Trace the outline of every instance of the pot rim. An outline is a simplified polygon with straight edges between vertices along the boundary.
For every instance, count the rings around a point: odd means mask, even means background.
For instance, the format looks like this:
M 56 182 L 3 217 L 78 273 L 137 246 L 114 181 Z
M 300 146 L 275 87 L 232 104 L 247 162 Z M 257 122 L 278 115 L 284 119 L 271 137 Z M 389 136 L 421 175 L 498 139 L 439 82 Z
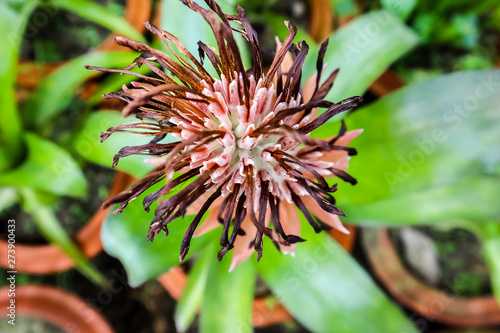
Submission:
M 74 267 L 74 261 L 57 246 L 52 244 L 36 245 L 27 245 L 16 242 L 16 270 L 19 272 L 33 274 L 50 274 L 66 270 Z M 103 248 L 100 236 L 100 232 L 102 224 L 107 215 L 110 208 L 104 209 L 99 208 L 92 217 L 74 236 L 75 243 L 82 252 L 86 258 L 91 258 L 101 252 Z M 114 178 L 108 197 L 114 196 L 126 189 L 131 182 L 133 178 L 127 174 L 117 171 Z M 4 268 L 8 268 L 8 257 L 7 255 L 8 245 L 6 240 L 0 239 L 0 266 Z
M 500 324 L 500 306 L 494 296 L 468 297 L 453 296 L 435 288 L 426 285 L 420 281 L 408 270 L 404 266 L 389 236 L 387 228 L 364 228 L 362 232 L 362 244 L 370 266 L 378 279 L 389 292 L 394 297 L 402 304 L 425 317 L 430 321 L 436 321 L 452 325 L 467 327 L 481 327 Z
M 74 294 L 64 291 L 52 286 L 30 284 L 16 287 L 15 294 L 15 300 L 16 320 L 18 315 L 40 318 L 60 328 L 65 331 L 72 331 L 76 330 L 88 333 L 113 333 L 114 331 L 106 320 L 98 311 Z M 8 295 L 9 285 L 0 289 L 0 315 L 5 318 L 8 313 L 7 308 L 11 303 L 11 299 Z

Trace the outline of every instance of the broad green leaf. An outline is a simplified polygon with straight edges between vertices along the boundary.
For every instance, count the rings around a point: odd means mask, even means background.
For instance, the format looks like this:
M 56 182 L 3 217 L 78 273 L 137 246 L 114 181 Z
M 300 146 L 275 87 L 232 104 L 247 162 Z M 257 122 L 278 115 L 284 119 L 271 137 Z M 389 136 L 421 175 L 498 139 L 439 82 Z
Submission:
M 179 263 L 179 255 L 181 242 L 185 231 L 195 215 L 186 216 L 175 220 L 168 225 L 169 235 L 159 234 L 151 244 L 146 238 L 149 226 L 154 217 L 154 211 L 156 204 L 151 207 L 151 212 L 144 212 L 142 205 L 143 195 L 129 204 L 121 214 L 117 215 L 109 214 L 104 222 L 101 232 L 103 246 L 107 253 L 119 259 L 126 269 L 130 286 L 135 287 L 152 278 L 157 277 Z M 203 238 L 194 238 L 191 243 L 191 247 L 187 259 L 197 251 L 204 242 Z
M 0 213 L 1 213 L 12 206 L 19 201 L 19 196 L 15 188 L 11 187 L 2 187 L 4 188 L 0 188 Z
M 423 192 L 453 184 L 466 178 L 482 174 L 498 175 L 497 171 L 500 164 L 500 114 L 497 109 L 500 104 L 500 70 L 455 73 L 409 86 L 381 99 L 376 102 L 354 112 L 346 120 L 349 129 L 362 128 L 366 130 L 351 145 L 357 148 L 359 154 L 351 159 L 348 172 L 358 179 L 358 184 L 354 186 L 339 183 L 339 206 L 346 208 L 346 204 L 353 210 L 359 205 L 418 192 Z M 463 205 L 473 204 L 450 192 L 451 197 Z M 319 129 L 317 135 L 323 137 L 331 136 L 331 129 Z M 480 192 L 470 188 L 473 193 Z
M 336 101 L 356 95 L 363 95 L 368 88 L 389 66 L 403 55 L 416 46 L 418 39 L 417 35 L 395 16 L 386 11 L 376 11 L 361 16 L 339 30 L 332 33 L 324 61 L 327 66 L 323 78 L 330 74 L 336 67 L 341 69 L 333 87 L 326 97 L 327 100 Z M 306 79 L 311 75 L 316 73 L 316 60 L 309 59 L 305 65 L 303 78 Z M 312 49 L 309 54 L 317 54 L 317 49 Z
M 181 298 L 180 298 L 175 311 L 175 320 L 177 329 L 181 332 L 186 332 L 193 321 L 197 312 L 202 304 L 204 292 L 207 287 L 207 280 L 209 272 L 214 264 L 219 264 L 214 259 L 216 255 L 215 248 L 216 242 L 212 241 L 205 246 L 202 253 L 196 258 L 193 266 L 189 273 L 187 282 Z
M 11 147 L 13 146 L 8 147 L 8 144 L 5 144 L 3 148 L 0 148 L 0 171 L 2 171 L 8 169 L 16 164 L 17 156 L 18 155 L 20 155 L 21 150 L 19 148 Z M 17 150 L 18 154 L 17 154 L 12 152 L 16 152 Z
M 80 168 L 70 154 L 57 145 L 34 134 L 26 133 L 25 138 L 27 145 L 27 156 L 24 162 L 18 168 L 0 174 L 0 185 L 5 186 L 28 187 L 34 189 L 48 192 L 59 195 L 65 195 L 75 197 L 85 197 L 87 189 L 87 182 Z
M 49 206 L 43 203 L 44 199 L 41 194 L 28 188 L 21 188 L 20 193 L 23 199 L 23 207 L 32 217 L 41 233 L 49 242 L 58 246 L 70 257 L 74 260 L 77 269 L 94 283 L 103 287 L 107 286 L 107 278 L 95 268 L 80 251 L 67 234 L 55 215 L 53 209 Z
M 17 65 L 20 48 L 26 23 L 31 13 L 39 2 L 28 0 L 23 2 L 5 1 L 0 2 L 0 11 L 2 15 L 0 22 L 0 58 L 0 77 L 2 80 L 2 88 L 0 92 L 0 171 L 7 169 L 19 162 L 23 153 L 22 132 L 22 125 L 16 104 L 15 93 L 15 83 L 17 72 Z
M 201 15 L 193 11 L 179 1 L 167 1 L 162 2 L 161 21 L 160 27 L 177 37 L 184 46 L 194 55 L 198 55 L 198 41 L 215 46 L 217 45 L 213 33 L 208 24 Z
M 56 1 L 55 1 L 53 0 L 51 2 L 54 6 L 66 9 L 81 17 L 107 28 L 112 31 L 120 33 L 137 41 L 145 42 L 144 37 L 138 32 L 123 18 L 115 14 L 111 11 L 97 3 L 95 1 L 87 0 Z
M 498 203 L 500 199 L 500 177 L 486 176 L 476 176 L 462 179 L 452 184 L 427 190 L 394 197 L 365 205 L 357 205 L 343 209 L 347 215 L 350 222 L 366 225 L 392 225 L 396 226 L 414 224 L 428 224 L 433 223 L 471 221 L 479 222 L 489 218 L 500 217 L 500 207 Z
M 2 19 L 0 22 L 0 30 L 2 33 L 0 36 L 0 40 L 3 46 L 0 50 L 0 58 L 3 62 L 0 62 L 0 77 L 6 77 L 6 75 L 12 75 L 15 71 L 18 58 L 20 45 L 22 41 L 25 27 L 31 13 L 39 3 L 39 0 L 35 0 L 15 1 L 9 0 L 0 2 L 0 8 L 2 11 Z
M 23 110 L 27 121 L 37 126 L 42 125 L 67 107 L 76 93 L 76 92 L 88 78 L 99 74 L 98 71 L 84 69 L 84 65 L 91 65 L 109 68 L 117 68 L 122 69 L 129 65 L 138 55 L 132 52 L 93 52 L 81 56 L 70 61 L 52 73 L 43 80 L 30 98 L 25 104 Z
M 254 296 L 254 289 L 256 278 L 256 271 L 254 266 L 251 261 L 247 260 L 236 267 L 232 272 L 228 272 L 231 261 L 231 255 L 226 255 L 220 263 L 217 262 L 217 252 L 213 251 L 211 260 L 214 262 L 210 269 L 202 304 L 202 310 L 200 316 L 200 333 L 223 332 L 253 332 L 252 323 L 252 307 Z
M 273 247 L 272 243 L 266 240 L 263 258 L 256 265 L 259 272 L 278 299 L 302 325 L 314 332 L 334 332 L 338 333 L 367 332 L 417 332 L 411 323 L 374 283 L 369 276 L 358 263 L 335 242 L 324 233 L 314 234 L 310 226 L 304 224 L 302 234 L 307 241 L 297 245 L 295 257 L 281 254 Z
M 500 221 L 490 221 L 473 226 L 479 229 L 478 236 L 481 237 L 483 253 L 489 267 L 493 292 L 498 302 L 500 303 Z
M 79 155 L 91 162 L 107 167 L 111 167 L 113 163 L 113 157 L 119 150 L 125 146 L 135 146 L 148 143 L 153 138 L 135 134 L 125 133 L 116 133 L 111 135 L 108 139 L 101 143 L 100 140 L 100 134 L 110 128 L 124 123 L 138 120 L 133 117 L 123 118 L 119 112 L 113 111 L 100 111 L 92 113 L 84 123 L 82 128 L 72 143 L 72 146 Z M 153 165 L 144 161 L 148 156 L 139 155 L 137 156 L 129 156 L 121 159 L 116 167 L 117 170 L 123 171 L 140 178 L 153 168 Z M 169 137 L 172 141 L 174 137 Z

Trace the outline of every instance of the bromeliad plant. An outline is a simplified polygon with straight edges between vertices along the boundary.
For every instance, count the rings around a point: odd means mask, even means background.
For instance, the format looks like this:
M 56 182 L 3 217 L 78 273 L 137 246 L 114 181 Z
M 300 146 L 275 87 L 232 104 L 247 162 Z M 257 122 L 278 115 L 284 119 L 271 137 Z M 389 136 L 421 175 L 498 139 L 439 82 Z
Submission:
M 202 217 L 194 207 L 201 209 L 213 193 L 220 195 L 215 187 L 211 194 L 193 193 L 193 188 L 213 183 L 212 175 L 219 170 L 221 176 L 240 178 L 233 186 L 246 186 L 252 202 L 243 191 L 225 202 L 215 201 L 211 208 L 232 205 L 245 231 L 245 235 L 232 232 L 233 239 L 229 238 L 229 224 L 233 214 L 229 208 L 213 209 L 198 228 L 198 234 L 219 225 L 218 213 L 222 210 L 223 247 L 219 257 L 234 244 L 233 262 L 223 258 L 221 263 L 215 262 L 215 238 L 222 238 L 212 232 L 192 243 L 188 257 L 196 258 L 186 290 L 177 310 L 177 323 L 181 329 L 186 329 L 194 317 L 198 306 L 202 304 L 201 331 L 251 331 L 251 311 L 257 267 L 271 289 L 299 320 L 314 331 L 328 331 L 332 321 L 339 322 L 334 313 L 349 321 L 349 330 L 363 330 L 367 326 L 353 317 L 355 312 L 338 311 L 339 304 L 351 304 L 353 288 L 345 286 L 345 281 L 354 281 L 364 292 L 356 296 L 356 305 L 361 301 L 366 318 L 380 330 L 389 331 L 395 327 L 413 331 L 413 327 L 376 287 L 366 274 L 355 265 L 351 258 L 326 236 L 314 237 L 310 227 L 305 228 L 300 235 L 308 240 L 298 246 L 294 257 L 281 255 L 271 248 L 273 239 L 286 251 L 293 251 L 293 241 L 299 240 L 300 224 L 308 221 L 300 218 L 292 201 L 308 205 L 302 210 L 312 220 L 309 210 L 323 222 L 342 229 L 338 216 L 330 213 L 335 207 L 327 193 L 336 187 L 326 186 L 321 178 L 338 174 L 353 184 L 354 180 L 344 173 L 352 148 L 345 147 L 360 131 L 346 132 L 344 125 L 322 126 L 332 115 L 350 107 L 358 101 L 348 99 L 346 104 L 333 104 L 322 100 L 342 100 L 349 96 L 363 93 L 373 79 L 415 43 L 414 36 L 396 21 L 384 28 L 384 40 L 390 33 L 399 46 L 380 51 L 383 56 L 376 61 L 355 55 L 350 58 L 355 64 L 369 61 L 373 64 L 360 76 L 347 67 L 342 71 L 351 77 L 350 82 L 336 80 L 336 89 L 330 90 L 336 71 L 321 83 L 321 77 L 313 78 L 304 87 L 299 100 L 301 79 L 322 71 L 326 43 L 310 53 L 319 55 L 319 61 L 304 62 L 307 50 L 306 43 L 299 44 L 300 49 L 291 46 L 295 30 L 291 24 L 287 25 L 292 31 L 279 48 L 272 67 L 276 74 L 263 71 L 255 36 L 242 15 L 216 15 L 189 2 L 191 6 L 208 16 L 210 24 L 216 28 L 216 41 L 220 54 L 216 54 L 209 45 L 199 44 L 209 62 L 216 66 L 204 66 L 186 51 L 190 44 L 181 45 L 173 36 L 150 25 L 150 29 L 170 46 L 164 48 L 171 58 L 150 47 L 124 38 L 116 39 L 120 43 L 144 53 L 124 71 L 92 67 L 104 71 L 132 74 L 132 68 L 139 64 L 152 70 L 156 77 L 137 75 L 143 80 L 120 92 L 109 96 L 123 98 L 128 103 L 124 114 L 131 112 L 156 121 L 141 123 L 131 121 L 108 130 L 102 123 L 120 122 L 117 115 L 107 112 L 95 113 L 85 125 L 83 131 L 103 129 L 105 142 L 92 150 L 101 154 L 87 154 L 87 159 L 106 165 L 113 147 L 123 147 L 125 139 L 131 146 L 139 137 L 117 132 L 139 132 L 161 137 L 137 148 L 127 147 L 119 153 L 113 165 L 124 170 L 132 170 L 139 175 L 144 174 L 143 155 L 162 156 L 154 164 L 160 166 L 149 180 L 113 201 L 126 203 L 127 207 L 122 214 L 109 216 L 103 228 L 103 242 L 108 252 L 120 258 L 127 269 L 130 284 L 135 286 L 164 272 L 178 262 L 178 249 L 188 250 L 188 241 Z M 208 31 L 198 16 L 192 18 L 179 2 L 164 2 L 163 15 L 168 15 L 169 31 L 176 31 L 179 37 L 194 29 L 202 34 Z M 239 41 L 229 28 L 227 21 L 238 21 L 245 24 L 239 32 L 247 35 L 253 48 L 254 72 L 246 74 L 238 60 L 240 55 L 234 48 Z M 154 237 L 168 221 L 168 237 L 157 237 L 152 244 L 145 243 L 146 227 L 140 222 L 150 218 L 143 210 L 141 200 L 131 201 L 151 185 L 155 189 L 145 202 L 152 207 L 158 204 L 150 235 Z M 210 161 L 214 156 L 230 149 L 232 139 L 242 157 L 242 174 L 239 173 L 240 160 L 235 161 L 236 173 L 227 167 L 229 163 Z M 194 180 L 178 193 L 165 186 L 167 179 L 195 177 L 206 164 L 206 177 L 198 183 Z M 278 98 L 283 98 L 281 106 L 290 110 L 290 119 L 269 119 L 264 133 L 254 133 L 271 111 L 281 112 L 274 104 Z M 256 244 L 260 252 L 259 227 L 261 236 L 267 233 L 268 249 L 256 267 L 248 260 L 234 267 L 253 253 Z M 188 141 L 191 136 L 200 141 L 198 158 L 202 163 L 191 168 L 190 156 L 180 151 L 196 144 Z M 269 167 L 269 174 L 284 178 L 284 182 L 250 173 L 259 164 Z M 279 154 L 271 155 L 276 149 L 269 150 L 267 161 L 254 151 L 267 149 L 278 143 L 286 145 Z M 325 290 L 325 276 L 337 277 L 335 282 L 342 287 Z M 317 140 L 307 134 L 323 128 L 330 133 Z M 311 259 L 322 268 L 303 271 L 304 262 Z M 262 206 L 273 197 L 266 214 L 247 208 Z M 253 125 L 253 132 L 235 133 L 240 124 Z M 317 159 L 321 152 L 332 160 L 338 158 L 336 166 Z M 267 229 L 266 223 L 273 212 L 278 228 Z M 304 153 L 315 149 L 309 158 L 297 159 L 297 153 Z M 266 144 L 253 133 L 268 136 Z M 73 144 L 78 145 L 86 139 L 82 134 Z M 175 163 L 186 168 L 175 174 Z M 341 41 L 351 39 L 349 31 L 341 37 Z M 135 153 L 140 156 L 129 156 L 116 164 L 119 158 Z M 256 108 L 267 104 L 273 105 L 262 111 Z M 163 202 L 160 195 L 173 191 Z M 205 70 L 217 74 L 218 79 L 206 74 Z M 302 188 L 291 183 L 294 179 L 300 181 Z M 295 57 L 295 66 L 288 53 L 289 49 Z M 333 38 L 334 51 L 340 35 Z M 317 107 L 328 110 L 315 117 L 318 113 Z M 297 277 L 301 287 L 290 283 Z M 194 87 L 184 87 L 182 82 L 190 82 Z M 242 59 L 245 64 L 244 48 L 240 47 Z M 341 130 L 337 137 L 331 137 L 340 126 Z M 304 150 L 297 149 L 297 142 L 305 146 Z M 314 165 L 305 172 L 306 162 Z M 314 307 L 317 316 L 308 316 Z M 275 165 L 281 167 L 280 175 L 274 169 Z M 255 106 L 254 112 L 249 108 L 251 100 Z M 304 63 L 304 74 L 297 73 Z M 298 31 L 299 36 L 308 38 L 304 32 Z M 276 207 L 282 192 L 285 197 Z M 179 203 L 179 193 L 186 194 Z M 311 195 L 321 198 L 319 204 Z M 330 65 L 338 62 L 329 58 Z M 191 225 L 185 238 L 187 224 Z M 180 77 L 176 82 L 168 78 Z M 242 143 L 244 134 L 249 138 Z M 299 104 L 290 108 L 292 102 Z M 235 255 L 238 250 L 244 255 Z
M 499 94 L 494 93 L 500 78 L 497 71 L 461 73 L 407 87 L 358 110 L 344 119 L 349 128 L 364 128 L 366 132 L 355 141 L 359 153 L 348 170 L 360 181 L 356 187 L 339 182 L 339 205 L 354 224 L 394 226 L 448 222 L 452 220 L 477 221 L 486 236 L 493 272 L 497 272 L 495 250 L 499 233 L 497 227 L 499 190 L 498 163 L 498 124 L 496 120 Z M 267 251 L 258 264 L 251 259 L 241 263 L 228 274 L 232 262 L 225 257 L 218 264 L 215 257 L 220 248 L 220 232 L 215 231 L 193 241 L 187 258 L 195 258 L 186 289 L 175 312 L 179 328 L 187 329 L 200 305 L 200 330 L 205 332 L 242 330 L 251 332 L 250 317 L 256 274 L 260 275 L 278 300 L 306 327 L 315 332 L 394 332 L 416 332 L 415 328 L 387 298 L 353 259 L 323 233 L 315 235 L 311 227 L 302 229 L 300 237 L 308 240 L 295 248 L 295 257 L 283 255 L 271 248 L 273 239 L 279 243 L 287 240 L 277 232 L 262 240 Z M 162 189 L 168 179 L 175 179 L 206 166 L 185 164 L 186 169 L 175 173 L 173 163 L 182 163 L 171 156 L 182 155 L 173 149 L 158 159 L 160 182 L 151 185 L 159 200 L 151 203 L 151 208 L 160 207 L 153 223 L 153 236 L 168 222 L 169 237 L 158 237 L 150 244 L 146 242 L 147 227 L 141 222 L 151 218 L 143 211 L 142 200 L 130 201 L 123 214 L 108 216 L 101 235 L 107 251 L 121 260 L 127 270 L 130 284 L 136 286 L 163 273 L 178 263 L 178 248 L 189 249 L 185 240 L 186 227 L 205 221 L 193 232 L 194 236 L 215 225 L 223 232 L 223 244 L 231 245 L 230 227 L 224 228 L 225 219 L 232 219 L 232 214 L 221 214 L 222 226 L 218 221 L 218 212 L 195 215 L 209 197 L 191 191 L 196 187 L 213 183 L 210 166 L 222 171 L 224 163 L 206 164 L 207 182 L 186 181 L 184 189 Z M 180 113 L 167 102 L 185 96 L 179 103 L 201 112 L 187 120 L 175 119 L 170 123 L 146 122 L 140 132 L 157 135 L 160 130 L 181 131 L 167 134 L 161 141 L 144 142 L 145 149 L 126 148 L 119 157 L 132 153 L 141 154 L 123 159 L 116 167 L 143 175 L 146 171 L 143 154 L 160 156 L 167 151 L 148 149 L 159 144 L 174 147 L 196 135 L 192 129 L 217 132 L 225 119 L 210 119 L 218 91 L 223 96 L 233 80 L 244 89 L 236 89 L 236 106 L 245 107 L 245 84 L 229 70 L 224 73 L 216 60 L 233 54 L 234 44 L 227 44 L 229 32 L 215 34 L 230 51 L 216 55 L 210 47 L 200 44 L 208 61 L 216 64 L 221 76 L 209 66 L 201 66 L 221 83 L 223 73 L 228 84 L 226 89 L 215 90 L 216 80 L 196 83 L 199 87 L 183 94 L 174 89 L 163 96 L 153 90 L 167 75 L 160 68 L 179 69 L 179 75 L 190 75 L 184 71 L 187 62 L 203 78 L 207 77 L 175 42 L 151 26 L 162 37 L 178 48 L 178 53 L 165 49 L 177 63 L 161 64 L 163 55 L 149 47 L 124 39 L 119 41 L 146 54 L 136 60 L 157 73 L 156 80 L 137 83 L 118 94 L 129 102 L 127 109 L 147 118 L 159 119 L 158 112 Z M 342 100 L 354 95 L 362 95 L 373 81 L 392 63 L 417 44 L 417 36 L 392 14 L 381 11 L 363 15 L 331 36 L 325 63 L 342 69 L 325 100 Z M 163 28 L 181 38 L 186 49 L 191 50 L 199 39 L 207 40 L 212 32 L 178 2 L 164 1 Z M 123 133 L 115 133 L 93 152 L 102 152 L 85 156 L 90 160 L 106 165 L 120 148 L 139 139 Z M 231 129 L 199 138 L 200 161 L 209 162 L 211 154 L 223 153 L 227 133 L 233 134 L 233 120 L 228 116 L 227 126 Z M 99 111 L 90 118 L 83 129 L 108 130 L 100 123 L 121 122 L 119 115 Z M 342 127 L 333 118 L 310 133 L 307 142 L 316 142 L 332 135 L 332 127 Z M 293 135 L 303 124 L 303 110 L 287 132 L 282 127 L 276 141 L 284 135 L 294 141 L 301 138 Z M 233 209 L 238 212 L 238 202 L 244 194 L 248 206 L 258 207 L 262 193 L 262 184 L 252 203 L 242 189 L 241 196 L 234 196 Z M 301 80 L 314 74 L 316 61 L 304 61 Z M 283 228 L 294 215 L 284 217 L 282 210 L 298 216 L 296 208 L 280 210 L 279 220 Z M 313 54 L 320 54 L 321 46 L 310 41 L 303 31 L 296 34 L 306 40 Z M 254 210 L 255 225 L 251 216 L 235 216 L 239 221 L 262 227 Z M 224 26 L 224 15 L 210 15 L 212 25 Z M 139 130 L 127 123 L 114 128 L 113 132 Z M 307 102 L 314 93 L 315 79 L 312 94 L 305 94 L 309 84 L 304 84 L 301 100 Z M 141 103 L 157 98 L 153 107 L 135 103 L 142 97 Z M 300 49 L 291 49 L 296 59 L 303 51 L 304 43 Z M 118 199 L 128 202 L 135 194 L 129 193 Z M 235 234 L 234 253 L 239 240 L 247 236 Z M 240 15 L 225 17 L 229 21 L 241 21 Z M 283 230 L 285 235 L 298 235 L 298 231 Z M 223 97 L 220 104 L 231 105 L 231 100 Z M 220 198 L 210 208 L 223 207 Z M 241 119 L 234 117 L 234 129 L 238 128 Z M 190 41 L 188 31 L 200 33 Z M 320 209 L 312 212 L 317 218 L 320 212 L 334 216 Z M 212 121 L 195 122 L 198 117 L 205 117 Z M 75 146 L 85 140 L 82 135 L 75 140 Z M 187 194 L 180 203 L 176 197 L 180 193 Z M 236 39 L 245 65 L 244 50 Z M 233 28 L 245 35 L 250 30 Z M 175 87 L 183 86 L 183 81 L 175 81 Z M 269 16 L 269 22 L 273 27 L 276 20 Z M 278 85 L 266 73 L 278 92 Z M 287 77 L 284 65 L 280 76 Z M 171 191 L 162 201 L 161 194 Z M 248 244 L 256 238 L 252 233 Z M 319 78 L 318 91 L 323 84 Z M 307 219 L 299 218 L 306 225 Z M 302 201 L 308 196 L 299 196 Z
M 350 155 L 356 155 L 356 150 L 346 146 L 360 131 L 347 132 L 344 123 L 338 135 L 325 140 L 310 138 L 309 134 L 334 116 L 355 106 L 361 101 L 361 97 L 353 97 L 334 103 L 324 100 L 338 73 L 337 69 L 321 84 L 321 74 L 328 41 L 322 44 L 318 57 L 316 79 L 301 89 L 302 67 L 309 49 L 307 43 L 292 44 L 297 31 L 293 24 L 286 22 L 290 32 L 283 44 L 279 46 L 270 68 L 264 73 L 261 51 L 256 34 L 240 6 L 238 16 L 224 14 L 215 1 L 207 1 L 211 12 L 191 1 L 182 2 L 201 15 L 209 24 L 216 36 L 218 51 L 213 50 L 203 42 L 199 42 L 202 58 L 206 56 L 219 76 L 213 78 L 203 66 L 181 43 L 176 37 L 146 22 L 147 29 L 157 35 L 174 54 L 174 58 L 165 53 L 124 37 L 115 38 L 118 43 L 143 53 L 125 70 L 107 70 L 102 68 L 88 67 L 102 71 L 128 74 L 134 66 L 147 65 L 158 77 L 138 76 L 144 81 L 132 83 L 133 87 L 104 96 L 108 98 L 120 98 L 128 103 L 122 113 L 124 117 L 134 114 L 140 119 L 147 118 L 154 119 L 153 123 L 143 121 L 114 126 L 100 136 L 103 141 L 114 132 L 129 132 L 155 136 L 150 144 L 122 148 L 114 157 L 114 166 L 121 157 L 132 155 L 148 155 L 160 157 L 153 161 L 157 166 L 128 190 L 105 203 L 104 207 L 120 202 L 120 206 L 114 213 L 121 213 L 128 204 L 158 182 L 166 184 L 144 198 L 143 205 L 147 211 L 153 202 L 160 200 L 148 233 L 148 239 L 152 240 L 162 230 L 168 235 L 167 225 L 187 213 L 196 215 L 185 233 L 180 250 L 180 261 L 186 256 L 193 236 L 206 211 L 212 209 L 203 226 L 204 232 L 223 224 L 218 260 L 234 247 L 232 269 L 251 255 L 254 248 L 258 253 L 257 261 L 262 257 L 262 240 L 264 235 L 270 238 L 277 248 L 283 247 L 285 252 L 292 252 L 294 243 L 304 241 L 300 236 L 300 220 L 292 211 L 298 207 L 315 231 L 320 232 L 325 226 L 346 232 L 337 215 L 346 216 L 336 205 L 332 195 L 337 189 L 337 184 L 329 185 L 325 178 L 338 177 L 352 184 L 356 183 L 355 179 L 345 172 Z M 239 33 L 251 44 L 253 68 L 245 70 L 233 33 L 230 21 L 240 24 Z M 168 144 L 160 141 L 168 134 L 180 140 Z M 189 184 L 165 200 L 161 200 L 190 180 Z M 290 51 L 294 53 L 294 60 L 288 59 Z M 178 53 L 174 52 L 171 43 L 177 47 Z M 318 116 L 318 108 L 326 109 Z M 274 229 L 268 227 L 271 219 Z M 164 71 L 156 67 L 155 63 L 160 65 Z

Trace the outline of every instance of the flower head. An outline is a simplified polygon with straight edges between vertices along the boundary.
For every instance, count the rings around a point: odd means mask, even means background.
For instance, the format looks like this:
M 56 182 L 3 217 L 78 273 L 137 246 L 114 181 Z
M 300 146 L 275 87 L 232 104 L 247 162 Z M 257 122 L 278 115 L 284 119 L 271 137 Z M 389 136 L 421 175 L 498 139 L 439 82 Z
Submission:
M 321 73 L 327 41 L 322 44 L 317 62 L 318 74 L 301 89 L 302 67 L 309 48 L 305 42 L 293 43 L 297 28 L 289 22 L 285 22 L 290 32 L 284 42 L 279 45 L 269 70 L 264 72 L 260 47 L 256 35 L 242 9 L 238 7 L 238 15 L 225 15 L 214 0 L 206 1 L 211 10 L 207 10 L 190 0 L 181 0 L 185 5 L 202 15 L 213 31 L 217 41 L 217 50 L 199 41 L 200 62 L 175 37 L 146 22 L 146 27 L 167 45 L 173 56 L 124 37 L 116 38 L 117 43 L 142 53 L 126 70 L 111 70 L 87 66 L 98 70 L 136 75 L 141 81 L 132 83 L 132 87 L 104 96 L 108 98 L 119 98 L 129 103 L 123 110 L 123 116 L 134 114 L 140 119 L 149 118 L 155 122 L 139 122 L 112 127 L 101 135 L 101 141 L 116 132 L 134 132 L 154 136 L 149 144 L 122 148 L 115 157 L 114 166 L 123 157 L 135 154 L 155 156 L 156 167 L 127 191 L 107 201 L 104 205 L 122 203 L 115 213 L 121 213 L 128 203 L 159 182 L 165 183 L 161 189 L 146 196 L 143 203 L 146 211 L 155 200 L 159 202 L 147 236 L 150 241 L 162 230 L 168 235 L 167 224 L 187 213 L 197 215 L 186 230 L 181 247 L 180 260 L 187 254 L 192 237 L 222 224 L 219 259 L 234 247 L 233 266 L 249 257 L 255 249 L 262 256 L 262 237 L 266 236 L 285 252 L 292 252 L 294 244 L 301 241 L 297 206 L 317 233 L 328 226 L 346 231 L 337 216 L 345 214 L 335 206 L 333 195 L 338 185 L 329 186 L 325 178 L 338 177 L 352 184 L 357 181 L 345 172 L 350 155 L 356 154 L 356 150 L 346 146 L 360 131 L 347 132 L 343 122 L 339 134 L 327 140 L 312 138 L 308 135 L 334 116 L 355 106 L 362 98 L 354 96 L 335 104 L 324 100 L 339 70 L 335 70 L 321 85 Z M 232 31 L 239 33 L 249 42 L 252 51 L 253 69 L 245 70 Z M 134 66 L 147 65 L 156 76 L 144 76 L 130 71 Z M 213 78 L 204 67 L 203 59 L 207 59 L 218 74 Z M 166 134 L 178 139 L 172 143 L 161 143 Z M 174 195 L 166 196 L 174 189 L 188 183 Z M 205 213 L 210 210 L 210 214 L 198 229 Z M 231 28 L 230 22 L 239 23 L 240 29 Z M 327 109 L 317 117 L 318 108 Z

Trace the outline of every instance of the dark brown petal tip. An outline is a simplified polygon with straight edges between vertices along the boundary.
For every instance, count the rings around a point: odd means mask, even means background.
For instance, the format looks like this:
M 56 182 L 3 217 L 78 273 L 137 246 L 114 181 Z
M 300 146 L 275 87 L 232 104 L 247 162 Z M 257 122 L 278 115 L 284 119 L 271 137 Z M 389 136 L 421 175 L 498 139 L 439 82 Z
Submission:
M 215 0 L 205 0 L 208 6 L 203 7 L 191 0 L 180 0 L 188 7 L 202 16 L 214 34 L 217 45 L 212 46 L 199 41 L 199 60 L 182 44 L 180 39 L 148 22 L 144 26 L 164 44 L 165 52 L 119 35 L 115 42 L 139 53 L 131 64 L 123 69 L 107 69 L 95 66 L 84 66 L 100 72 L 133 75 L 135 79 L 130 86 L 123 86 L 122 91 L 106 94 L 103 98 L 116 98 L 127 104 L 122 111 L 123 116 L 135 116 L 136 120 L 113 126 L 100 135 L 101 142 L 118 132 L 151 137 L 149 143 L 123 147 L 113 156 L 112 166 L 116 167 L 120 159 L 134 155 L 154 157 L 151 161 L 156 166 L 124 192 L 106 201 L 102 207 L 120 203 L 114 214 L 121 213 L 131 201 L 143 196 L 143 208 L 147 211 L 157 203 L 147 237 L 150 242 L 162 231 L 168 236 L 168 224 L 185 216 L 196 206 L 198 211 L 185 231 L 180 247 L 179 260 L 183 261 L 188 254 L 196 230 L 210 209 L 218 209 L 213 214 L 221 224 L 220 249 L 217 256 L 219 261 L 232 249 L 239 246 L 238 237 L 256 233 L 249 249 L 242 249 L 247 256 L 253 251 L 257 252 L 257 260 L 261 259 L 263 252 L 263 237 L 269 237 L 277 249 L 304 241 L 299 235 L 285 233 L 291 223 L 280 218 L 280 205 L 282 200 L 293 202 L 317 233 L 326 228 L 324 223 L 315 219 L 306 207 L 304 197 L 310 195 L 325 212 L 342 216 L 346 215 L 335 204 L 333 193 L 337 191 L 337 184 L 330 186 L 325 175 L 337 177 L 351 184 L 356 184 L 356 179 L 346 172 L 334 167 L 320 158 L 323 152 L 340 151 L 342 156 L 358 154 L 355 148 L 335 144 L 347 133 L 344 121 L 337 136 L 329 141 L 311 137 L 310 133 L 338 114 L 349 110 L 362 101 L 361 97 L 355 96 L 336 103 L 324 100 L 340 71 L 335 69 L 322 83 L 322 74 L 328 40 L 321 44 L 316 63 L 317 76 L 311 99 L 302 102 L 302 70 L 310 49 L 304 41 L 293 44 L 298 29 L 290 22 L 284 21 L 289 33 L 276 52 L 267 73 L 263 67 L 262 54 L 257 35 L 240 6 L 236 15 L 225 14 Z M 241 37 L 248 42 L 252 54 L 253 68 L 244 68 L 238 45 L 235 40 Z M 214 67 L 217 76 L 211 77 L 204 63 Z M 145 74 L 134 73 L 138 67 L 150 71 Z M 319 116 L 313 117 L 317 108 L 325 109 Z M 283 62 L 290 57 L 290 64 L 285 70 Z

